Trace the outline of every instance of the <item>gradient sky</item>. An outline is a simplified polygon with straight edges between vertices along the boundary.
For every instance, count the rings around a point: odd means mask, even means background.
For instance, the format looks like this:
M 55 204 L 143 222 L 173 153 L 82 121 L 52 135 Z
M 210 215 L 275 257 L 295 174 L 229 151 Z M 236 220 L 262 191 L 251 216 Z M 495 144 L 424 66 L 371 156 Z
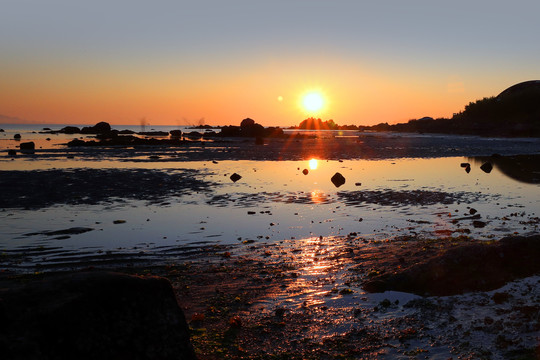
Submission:
M 250 117 L 265 126 L 294 126 L 310 115 L 334 120 L 339 124 L 375 124 L 381 122 L 395 123 L 425 116 L 448 117 L 476 99 L 495 95 L 515 83 L 540 78 L 540 1 L 419 0 L 335 1 L 279 0 L 116 1 L 0 0 L 0 115 L 19 118 L 30 122 L 88 124 L 105 121 L 115 125 L 140 123 L 143 118 L 152 125 L 195 124 L 201 119 L 212 125 L 238 124 L 244 117 Z M 300 105 L 302 95 L 315 89 L 325 97 L 325 107 L 317 114 L 309 114 Z

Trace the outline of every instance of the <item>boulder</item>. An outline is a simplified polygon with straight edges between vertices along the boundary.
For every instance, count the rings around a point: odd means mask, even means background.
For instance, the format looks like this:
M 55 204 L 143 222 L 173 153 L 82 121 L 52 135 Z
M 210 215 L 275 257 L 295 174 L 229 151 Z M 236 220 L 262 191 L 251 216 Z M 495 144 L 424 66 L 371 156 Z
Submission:
M 2 323 L 0 330 L 0 356 L 4 359 L 145 359 L 196 359 L 189 338 L 189 330 L 183 313 L 178 304 L 170 283 L 165 278 L 151 277 L 144 278 L 109 272 L 82 272 L 59 275 L 49 275 L 42 279 L 15 283 L 10 286 L 0 286 L 0 316 Z
M 16 156 L 17 154 L 16 150 L 10 149 L 12 150 L 8 150 L 8 156 Z
M 303 169 L 302 172 L 304 175 L 308 175 L 309 171 L 308 169 Z
M 540 234 L 528 237 L 508 237 L 492 244 L 480 243 L 462 246 L 448 250 L 444 253 L 428 260 L 392 274 L 385 274 L 375 277 L 363 284 L 363 288 L 369 292 L 399 291 L 413 293 L 420 295 L 448 296 L 473 291 L 488 291 L 496 289 L 511 281 L 537 274 L 540 270 Z
M 73 126 L 66 126 L 60 130 L 60 133 L 69 134 L 77 134 L 81 132 L 80 128 Z
M 489 162 L 485 162 L 487 163 L 482 164 L 480 168 L 480 169 L 486 173 L 490 173 L 492 171 L 493 167 L 491 163 Z
M 21 135 L 17 133 L 17 134 L 14 135 L 14 139 L 19 140 L 21 139 Z
M 180 130 L 171 130 L 169 133 L 172 138 L 180 138 L 182 135 L 182 131 Z
M 346 181 L 342 174 L 341 174 L 338 172 L 337 172 L 332 176 L 331 180 L 333 184 L 337 187 L 339 187 L 343 185 Z
M 236 173 L 233 173 L 230 177 L 231 181 L 236 182 L 242 178 L 243 177 Z
M 0 132 L 5 132 L 3 128 L 2 130 L 0 127 Z
M 250 127 L 256 124 L 254 120 L 250 118 L 245 118 L 247 119 L 243 119 L 240 125 L 240 126 L 242 129 Z
M 35 143 L 33 142 L 25 142 L 20 144 L 20 149 L 23 150 L 34 150 L 35 148 Z
M 81 129 L 81 133 L 86 134 L 102 134 L 107 133 L 111 131 L 111 125 L 106 122 L 100 122 L 95 125 L 90 127 L 84 127 Z

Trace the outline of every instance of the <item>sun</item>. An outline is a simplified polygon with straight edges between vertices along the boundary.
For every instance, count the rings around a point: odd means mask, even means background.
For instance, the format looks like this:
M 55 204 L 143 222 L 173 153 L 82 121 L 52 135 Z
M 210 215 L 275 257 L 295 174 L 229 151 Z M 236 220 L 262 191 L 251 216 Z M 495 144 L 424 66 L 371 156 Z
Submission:
M 303 96 L 302 102 L 304 109 L 310 112 L 313 112 L 318 111 L 322 109 L 324 105 L 324 100 L 321 94 L 316 92 L 310 92 Z

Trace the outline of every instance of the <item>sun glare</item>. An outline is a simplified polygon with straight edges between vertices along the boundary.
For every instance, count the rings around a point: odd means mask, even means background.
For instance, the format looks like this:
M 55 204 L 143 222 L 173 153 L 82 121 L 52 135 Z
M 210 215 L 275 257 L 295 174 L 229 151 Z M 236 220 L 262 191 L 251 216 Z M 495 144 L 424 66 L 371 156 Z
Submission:
M 322 109 L 322 108 L 324 104 L 324 100 L 320 93 L 314 92 L 312 92 L 307 94 L 303 97 L 302 103 L 305 110 L 312 112 Z
M 313 158 L 309 160 L 309 167 L 312 171 L 313 170 L 317 169 L 318 165 L 318 160 Z

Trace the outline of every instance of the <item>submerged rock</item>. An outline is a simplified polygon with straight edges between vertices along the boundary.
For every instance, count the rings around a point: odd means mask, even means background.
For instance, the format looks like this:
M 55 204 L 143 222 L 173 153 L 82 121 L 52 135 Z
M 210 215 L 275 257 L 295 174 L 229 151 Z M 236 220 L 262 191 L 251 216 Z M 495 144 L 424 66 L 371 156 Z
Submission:
M 3 286 L 0 292 L 2 300 L 0 311 L 2 322 L 0 333 L 1 352 L 4 359 L 144 359 L 196 359 L 189 338 L 189 330 L 182 311 L 178 304 L 170 283 L 165 278 L 151 277 L 144 278 L 109 272 L 83 272 L 64 275 L 47 276 L 43 279 L 31 281 L 22 285 Z

